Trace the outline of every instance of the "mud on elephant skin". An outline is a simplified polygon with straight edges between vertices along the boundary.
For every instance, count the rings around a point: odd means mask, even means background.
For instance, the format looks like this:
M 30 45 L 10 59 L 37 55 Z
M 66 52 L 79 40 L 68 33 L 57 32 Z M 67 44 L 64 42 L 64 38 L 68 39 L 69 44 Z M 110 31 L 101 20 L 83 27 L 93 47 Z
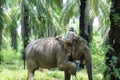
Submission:
M 76 74 L 76 64 L 73 62 L 69 61 L 65 61 L 66 51 L 66 50 L 59 40 L 57 40 L 53 37 L 49 38 L 45 38 L 36 40 L 29 44 L 27 46 L 25 50 L 25 56 L 27 64 L 28 70 L 28 78 L 26 79 L 30 80 L 34 80 L 34 74 L 35 70 L 39 68 L 39 67 L 48 69 L 57 67 L 61 70 L 66 72 L 65 74 L 65 80 L 70 80 L 70 76 Z M 84 52 L 88 72 L 89 80 L 92 80 L 92 74 L 91 69 L 92 71 L 91 64 L 91 59 L 90 55 L 87 51 L 86 49 L 82 48 L 79 47 L 84 47 L 82 46 L 86 44 L 85 43 L 81 44 L 81 41 L 78 39 L 79 40 L 74 43 L 75 44 L 73 50 L 74 50 L 74 54 L 72 55 L 74 59 L 79 59 Z M 82 51 L 81 53 L 81 48 L 82 49 L 85 49 L 83 50 Z M 66 77 L 67 77 L 69 78 L 66 79 Z M 79 44 L 79 45 L 76 44 L 80 43 Z M 87 61 L 89 60 L 90 62 Z

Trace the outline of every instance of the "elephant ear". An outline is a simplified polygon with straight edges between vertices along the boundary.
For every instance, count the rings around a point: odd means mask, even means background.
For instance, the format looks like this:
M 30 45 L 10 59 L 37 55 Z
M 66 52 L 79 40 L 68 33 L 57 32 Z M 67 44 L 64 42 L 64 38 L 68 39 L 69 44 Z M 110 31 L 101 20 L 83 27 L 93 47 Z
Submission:
M 76 45 L 78 41 L 83 41 L 84 39 L 80 36 L 78 36 L 74 38 L 73 43 L 75 45 Z
M 73 45 L 76 45 L 77 44 L 77 40 L 75 38 L 73 41 Z
M 78 36 L 78 39 L 79 41 L 83 41 L 84 39 L 82 36 Z
M 79 41 L 79 36 L 75 37 L 74 36 L 73 43 L 73 44 L 77 44 L 78 39 Z

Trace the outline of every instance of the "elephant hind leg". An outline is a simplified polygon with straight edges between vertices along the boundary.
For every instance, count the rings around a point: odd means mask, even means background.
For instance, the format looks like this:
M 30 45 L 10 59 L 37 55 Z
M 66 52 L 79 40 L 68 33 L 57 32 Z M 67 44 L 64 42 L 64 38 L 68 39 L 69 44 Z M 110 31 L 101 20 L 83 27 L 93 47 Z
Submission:
M 34 73 L 37 68 L 38 70 L 38 67 L 32 69 L 28 69 L 28 76 L 27 80 L 34 80 Z
M 37 64 L 35 62 L 31 61 L 31 64 L 28 64 L 28 76 L 27 80 L 34 80 L 34 74 L 35 70 L 39 68 Z

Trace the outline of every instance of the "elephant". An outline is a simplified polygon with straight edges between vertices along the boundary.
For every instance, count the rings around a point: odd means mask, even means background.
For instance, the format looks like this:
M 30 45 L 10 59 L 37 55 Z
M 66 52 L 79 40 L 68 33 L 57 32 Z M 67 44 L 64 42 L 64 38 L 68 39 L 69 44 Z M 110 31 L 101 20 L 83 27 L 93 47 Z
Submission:
M 65 80 L 70 80 L 71 76 L 71 75 L 75 75 L 76 73 L 76 64 L 72 61 L 75 60 L 81 60 L 79 61 L 85 60 L 87 69 L 88 76 L 89 80 L 93 80 L 92 77 L 92 61 L 89 49 L 85 41 L 82 37 L 79 37 L 75 40 L 74 40 L 73 44 L 71 57 L 69 61 L 65 61 L 65 57 L 67 52 L 66 51 L 66 50 L 60 40 L 58 40 L 54 37 L 51 37 L 47 38 L 41 38 L 32 42 L 26 46 L 25 51 L 25 57 L 27 64 L 28 71 L 28 75 L 27 80 L 34 80 L 34 74 L 35 70 L 39 68 L 39 67 L 42 68 L 48 69 L 58 67 L 59 70 L 64 71 L 65 76 Z M 83 57 L 85 58 L 82 58 Z

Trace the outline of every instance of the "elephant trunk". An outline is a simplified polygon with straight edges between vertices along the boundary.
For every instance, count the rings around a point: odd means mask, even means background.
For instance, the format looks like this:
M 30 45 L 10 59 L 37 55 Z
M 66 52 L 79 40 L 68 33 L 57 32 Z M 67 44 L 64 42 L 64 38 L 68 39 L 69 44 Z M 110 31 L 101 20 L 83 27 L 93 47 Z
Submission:
M 90 53 L 87 53 L 85 57 L 86 64 L 88 76 L 89 80 L 93 80 L 92 75 L 92 59 Z

